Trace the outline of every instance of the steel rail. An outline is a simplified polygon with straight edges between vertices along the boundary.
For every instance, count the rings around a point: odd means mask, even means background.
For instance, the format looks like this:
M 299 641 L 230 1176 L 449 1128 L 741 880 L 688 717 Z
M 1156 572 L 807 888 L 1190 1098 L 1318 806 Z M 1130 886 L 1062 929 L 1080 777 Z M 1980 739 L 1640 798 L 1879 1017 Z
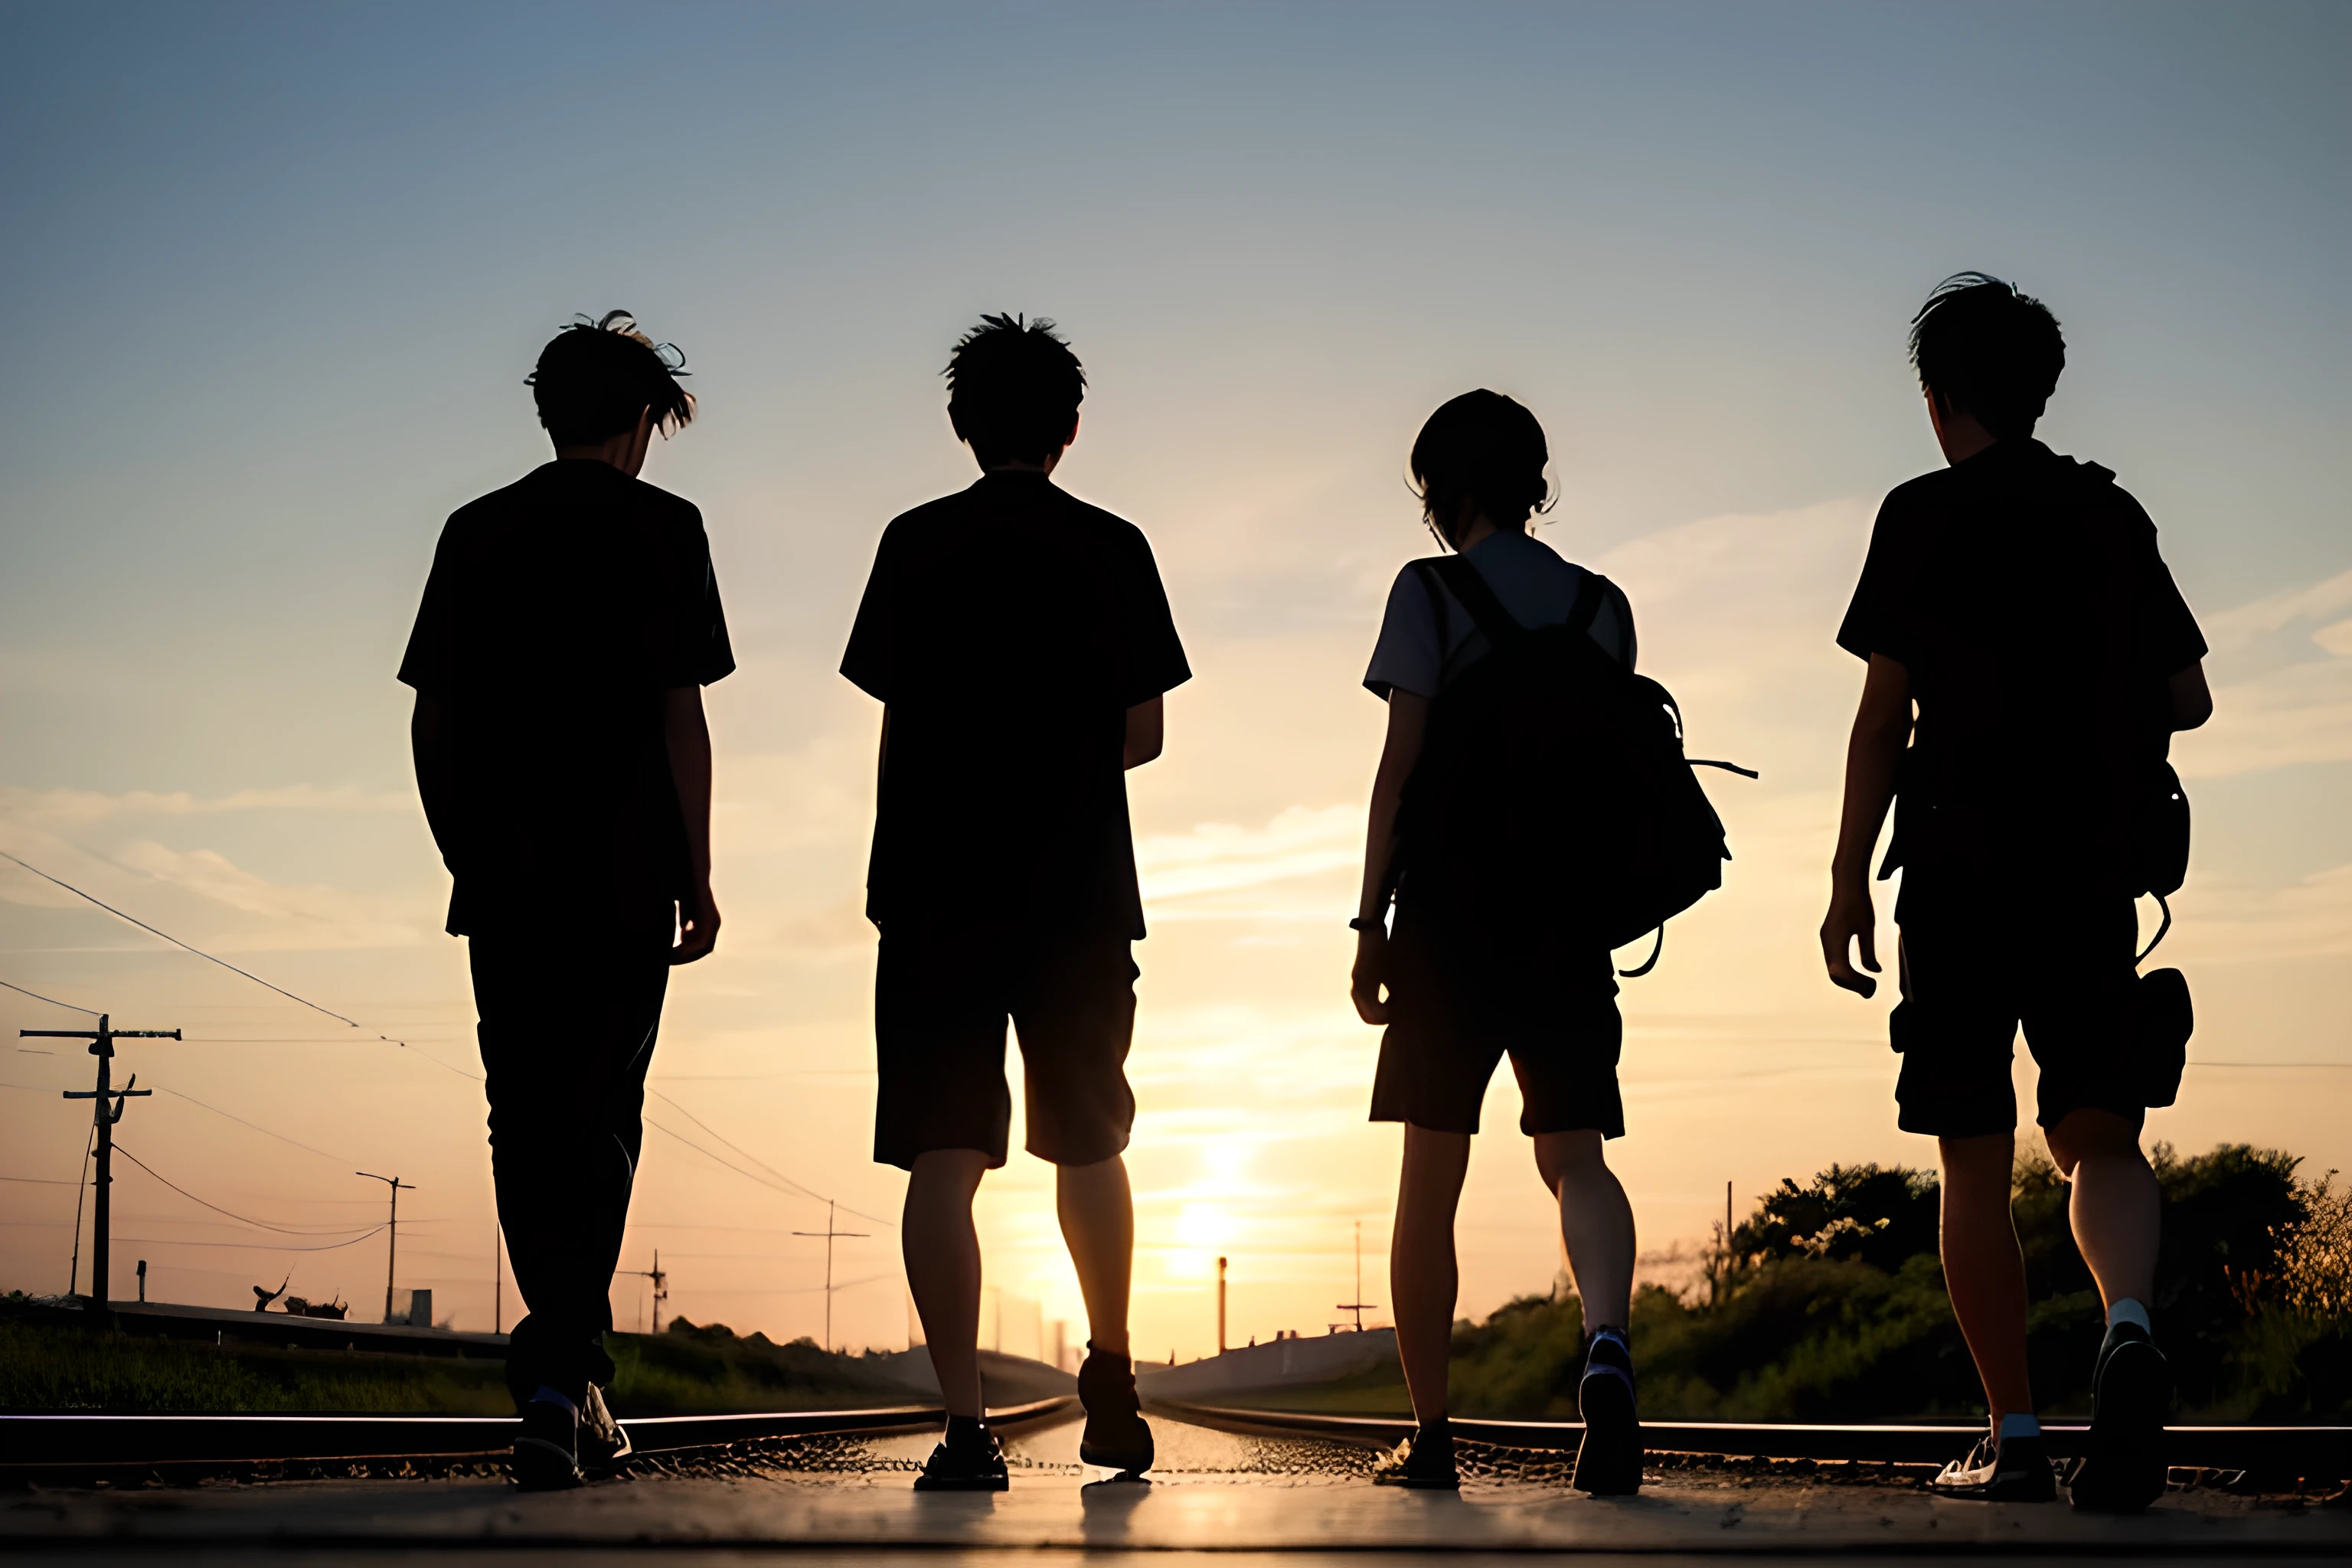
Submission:
M 1985 1428 L 1979 1424 L 1834 1425 L 1643 1422 L 1647 1450 L 1760 1459 L 1939 1464 L 1962 1457 Z M 2174 1468 L 2251 1471 L 2336 1479 L 2352 1478 L 2352 1426 L 2179 1426 L 2166 1429 L 2166 1459 Z M 1309 1414 L 1146 1399 L 1147 1412 L 1242 1435 L 1334 1440 L 1371 1447 L 1391 1447 L 1413 1432 L 1414 1423 L 1408 1418 Z M 1581 1423 L 1455 1418 L 1450 1423 L 1457 1438 L 1507 1448 L 1572 1451 L 1581 1439 Z M 2078 1454 L 2088 1427 L 2078 1424 L 2043 1425 L 2052 1455 L 2063 1458 Z
M 489 1458 L 510 1447 L 515 1423 L 512 1417 L 105 1415 L 0 1415 L 0 1478 L 20 1479 L 110 1467 L 145 1468 L 318 1461 Z M 620 1423 L 638 1454 L 678 1453 L 766 1440 L 827 1436 L 880 1436 L 936 1429 L 945 1414 L 940 1406 L 912 1405 L 857 1409 L 625 1418 Z M 1065 1395 L 991 1410 L 991 1424 L 1007 1432 L 1050 1425 L 1072 1411 L 1076 1397 Z

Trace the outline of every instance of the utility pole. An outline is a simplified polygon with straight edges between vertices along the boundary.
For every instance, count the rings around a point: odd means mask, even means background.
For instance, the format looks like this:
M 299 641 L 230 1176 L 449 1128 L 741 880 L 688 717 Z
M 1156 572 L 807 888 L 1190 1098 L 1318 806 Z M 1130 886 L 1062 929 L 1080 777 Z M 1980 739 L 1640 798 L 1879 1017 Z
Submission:
M 502 1225 L 494 1217 L 493 1283 L 494 1287 L 494 1333 L 503 1332 L 502 1310 L 502 1284 L 503 1269 L 502 1248 Z
M 113 1129 L 125 1112 L 127 1098 L 150 1096 L 153 1091 L 135 1089 L 136 1073 L 121 1089 L 112 1089 L 110 1072 L 114 1053 L 113 1041 L 119 1038 L 182 1038 L 181 1030 L 112 1030 L 109 1015 L 101 1014 L 96 1030 L 20 1030 L 20 1037 L 55 1037 L 89 1040 L 89 1053 L 98 1058 L 95 1087 L 92 1091 L 62 1091 L 66 1100 L 92 1100 L 96 1142 L 96 1169 L 93 1229 L 93 1279 L 91 1300 L 101 1313 L 107 1310 L 110 1279 L 110 1195 Z
M 654 1252 L 652 1268 L 645 1271 L 628 1270 L 624 1272 L 633 1277 L 646 1278 L 652 1282 L 653 1314 L 653 1332 L 659 1333 L 663 1329 L 663 1316 L 667 1297 L 667 1283 L 668 1276 L 660 1267 L 657 1247 Z M 644 1322 L 641 1316 L 641 1331 Z
M 1360 1219 L 1355 1222 L 1355 1302 L 1338 1304 L 1338 1310 L 1353 1311 L 1355 1331 L 1361 1332 L 1363 1329 L 1362 1315 L 1364 1310 L 1376 1308 L 1378 1304 L 1361 1302 L 1361 1223 Z
M 1221 1356 L 1227 1348 L 1227 1277 L 1228 1258 L 1221 1256 L 1216 1259 L 1217 1274 L 1217 1352 Z
M 827 1231 L 821 1233 L 794 1231 L 793 1235 L 803 1237 L 824 1237 L 827 1243 L 824 1292 L 824 1348 L 832 1352 L 831 1310 L 833 1297 L 833 1261 L 834 1241 L 837 1238 L 863 1237 L 870 1233 L 846 1233 L 837 1231 L 835 1221 L 835 1201 L 828 1199 Z M 1001 1351 L 1001 1320 L 998 1330 L 999 1346 Z
M 394 1280 L 396 1265 L 397 1223 L 397 1194 L 400 1190 L 419 1190 L 413 1184 L 404 1184 L 398 1176 L 387 1177 L 363 1172 L 354 1172 L 357 1175 L 387 1183 L 390 1192 L 389 1241 L 387 1265 L 387 1279 L 383 1321 L 387 1324 L 393 1323 Z

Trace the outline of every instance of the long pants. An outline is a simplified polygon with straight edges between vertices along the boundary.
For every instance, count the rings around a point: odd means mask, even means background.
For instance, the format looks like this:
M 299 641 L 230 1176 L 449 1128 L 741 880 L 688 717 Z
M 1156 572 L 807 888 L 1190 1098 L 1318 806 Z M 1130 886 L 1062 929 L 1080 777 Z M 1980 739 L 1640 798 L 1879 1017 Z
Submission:
M 615 1371 L 602 1341 L 612 1325 L 609 1289 L 619 1258 L 641 1143 L 644 1091 L 666 990 L 673 915 L 666 909 L 581 931 L 474 935 L 469 943 L 499 1215 L 513 1272 L 528 1311 L 511 1331 L 506 1373 L 519 1407 L 544 1385 L 578 1403 L 589 1383 L 608 1384 Z

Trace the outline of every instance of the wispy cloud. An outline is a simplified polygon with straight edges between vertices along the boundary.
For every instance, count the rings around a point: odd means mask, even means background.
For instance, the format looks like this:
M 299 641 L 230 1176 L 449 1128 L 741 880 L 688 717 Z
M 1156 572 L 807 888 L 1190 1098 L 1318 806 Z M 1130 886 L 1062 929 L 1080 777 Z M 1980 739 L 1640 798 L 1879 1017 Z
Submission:
M 1360 867 L 1365 820 L 1361 805 L 1344 804 L 1318 808 L 1291 806 L 1260 827 L 1203 823 L 1186 834 L 1150 836 L 1137 845 L 1139 870 L 1146 900 L 1159 918 L 1263 918 L 1276 911 L 1265 899 L 1234 899 L 1279 884 Z
M 351 784 L 327 788 L 306 784 L 239 790 L 222 796 L 202 797 L 184 791 L 162 792 L 139 790 L 113 793 L 58 788 L 41 790 L 0 786 L 0 820 L 67 826 L 142 816 L 185 816 L 251 812 L 412 812 L 418 809 L 414 794 L 365 792 Z
M 2352 953 L 2352 865 L 2339 866 L 2276 888 L 2194 880 L 2172 901 L 2181 921 L 2166 944 L 2168 951 L 2156 961 L 2259 962 Z

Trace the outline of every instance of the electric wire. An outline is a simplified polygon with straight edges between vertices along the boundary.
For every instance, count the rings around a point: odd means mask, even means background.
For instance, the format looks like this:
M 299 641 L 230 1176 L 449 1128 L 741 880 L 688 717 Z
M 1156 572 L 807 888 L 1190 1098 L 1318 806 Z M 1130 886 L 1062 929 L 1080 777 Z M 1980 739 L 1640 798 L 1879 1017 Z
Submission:
M 785 1183 L 797 1193 L 813 1200 L 833 1204 L 837 1201 L 816 1192 L 773 1167 L 719 1133 L 671 1097 L 648 1086 L 646 1092 L 664 1101 L 715 1139 L 777 1179 Z M 837 1205 L 842 1211 L 870 1222 L 897 1229 L 896 1222 L 854 1209 L 846 1205 Z
M 221 1242 L 192 1241 L 174 1238 L 117 1237 L 116 1241 L 139 1245 L 252 1249 L 304 1253 L 340 1249 L 362 1243 L 388 1229 L 389 1225 L 380 1224 L 373 1229 L 349 1240 L 309 1247 L 254 1242 Z
M 0 851 L 0 858 L 5 858 L 24 869 L 106 911 L 194 955 L 205 960 L 263 986 L 275 993 L 322 1015 L 347 1024 L 353 1028 L 374 1034 L 375 1039 L 405 1050 L 414 1048 L 407 1042 L 379 1032 L 365 1031 L 365 1026 L 354 1019 L 296 994 L 228 963 L 125 912 L 85 891 L 29 864 L 19 858 L 5 851 Z M 668 1135 L 687 1144 L 723 1166 L 771 1188 L 814 1201 L 833 1203 L 836 1200 L 830 1199 L 771 1166 L 717 1132 L 684 1107 L 658 1090 L 648 1088 L 647 1092 L 660 1099 L 723 1144 L 768 1173 L 768 1177 L 763 1177 L 736 1165 L 667 1128 L 648 1121 L 648 1125 L 653 1125 Z M 482 1075 L 471 1072 L 442 1060 L 427 1052 L 416 1051 L 415 1054 L 453 1074 L 478 1082 L 487 1081 Z M 895 1222 L 840 1205 L 844 1210 L 862 1219 L 896 1228 Z M 283 1136 L 272 1132 L 271 1136 Z M 218 1112 L 226 1116 L 231 1113 Z M 217 1110 L 208 1106 L 205 1109 Z M 65 1004 L 56 1005 L 70 1006 Z
M 332 1154 L 209 1104 L 185 1093 L 164 1086 L 158 1086 L 161 1092 L 168 1094 L 309 1152 L 344 1163 L 342 1156 Z
M 0 986 L 18 993 L 54 1006 L 84 1014 L 90 1016 L 102 1016 L 103 1015 L 94 1010 L 58 1001 L 9 982 L 0 979 Z
M 0 851 L 0 857 L 122 920 L 180 948 L 313 1010 L 358 1028 L 362 1026 L 356 1021 L 302 997 L 178 939 L 35 867 L 6 851 Z
M 283 1234 L 310 1237 L 346 1233 L 353 1227 L 320 1227 L 310 1229 L 289 1227 L 251 1219 L 201 1198 L 161 1174 L 118 1142 L 113 1146 L 113 1152 L 121 1155 L 169 1188 L 194 1202 L 251 1226 Z

